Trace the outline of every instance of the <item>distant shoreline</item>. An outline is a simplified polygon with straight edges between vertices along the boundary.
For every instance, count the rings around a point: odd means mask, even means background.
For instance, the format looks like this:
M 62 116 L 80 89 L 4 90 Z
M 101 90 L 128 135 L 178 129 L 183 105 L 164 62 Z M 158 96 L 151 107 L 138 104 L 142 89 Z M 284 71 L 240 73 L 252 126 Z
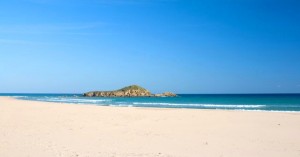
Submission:
M 175 93 L 178 95 L 290 95 L 288 94 L 296 95 L 300 95 L 300 93 L 190 93 L 192 94 L 184 93 Z M 81 93 L 30 93 L 32 92 L 26 93 L 8 93 L 2 92 L 4 93 L 0 93 L 0 96 L 8 94 L 23 94 L 21 95 L 28 94 L 44 94 L 61 95 L 63 94 L 68 95 L 84 95 Z

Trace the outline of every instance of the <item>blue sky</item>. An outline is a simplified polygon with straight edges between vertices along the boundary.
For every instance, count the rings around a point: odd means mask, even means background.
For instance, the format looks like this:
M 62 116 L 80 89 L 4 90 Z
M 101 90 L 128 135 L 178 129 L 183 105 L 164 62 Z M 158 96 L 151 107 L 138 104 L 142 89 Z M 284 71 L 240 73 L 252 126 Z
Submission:
M 274 0 L 201 0 L 195 1 L 181 0 L 39 0 L 10 0 L 0 2 L 0 92 L 5 93 L 15 92 L 52 93 L 79 93 L 94 90 L 110 90 L 133 84 L 139 84 L 149 89 L 153 92 L 172 91 L 178 93 L 285 93 L 300 92 L 300 2 L 295 0 L 278 1 Z

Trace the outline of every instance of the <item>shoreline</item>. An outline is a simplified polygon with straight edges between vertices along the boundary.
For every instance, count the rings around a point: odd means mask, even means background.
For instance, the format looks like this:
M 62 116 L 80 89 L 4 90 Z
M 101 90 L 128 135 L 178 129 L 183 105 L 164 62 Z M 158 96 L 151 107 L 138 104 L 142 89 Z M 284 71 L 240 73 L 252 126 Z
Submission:
M 234 110 L 217 110 L 162 108 L 119 107 L 88 105 L 77 105 L 66 103 L 59 103 L 23 100 L 17 99 L 10 97 L 0 97 L 0 156 L 10 157 L 19 156 L 26 156 L 35 157 L 39 156 L 48 157 L 92 157 L 96 156 L 107 157 L 187 157 L 209 156 L 216 157 L 223 156 L 238 157 L 242 156 L 249 157 L 280 157 L 284 156 L 295 157 L 300 155 L 300 137 L 296 135 L 300 132 L 300 113 L 273 112 L 261 112 L 259 111 L 249 112 Z
M 34 100 L 18 99 L 19 96 L 0 96 L 0 98 L 2 97 L 7 98 L 11 98 L 16 100 L 25 101 L 37 102 L 54 103 L 58 104 L 73 105 L 88 105 L 102 107 L 118 107 L 122 108 L 126 107 L 131 108 L 138 108 L 161 109 L 179 109 L 196 110 L 200 110 L 217 111 L 230 111 L 253 112 L 263 112 L 288 113 L 299 113 L 300 115 L 300 111 L 288 111 L 270 110 L 256 110 L 238 109 L 212 109 L 194 108 L 184 108 L 166 107 L 151 107 L 133 106 L 119 106 L 111 104 L 112 105 L 101 105 L 97 104 L 81 103 L 74 103 L 70 102 L 70 103 L 59 102 L 55 102 Z

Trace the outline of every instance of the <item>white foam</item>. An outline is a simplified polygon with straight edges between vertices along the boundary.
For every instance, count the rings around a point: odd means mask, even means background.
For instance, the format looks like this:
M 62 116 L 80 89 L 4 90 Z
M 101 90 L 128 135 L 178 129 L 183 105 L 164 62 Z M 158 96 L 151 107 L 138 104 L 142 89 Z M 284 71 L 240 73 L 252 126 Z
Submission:
M 216 104 L 187 104 L 171 103 L 143 103 L 135 102 L 132 104 L 137 105 L 159 105 L 176 106 L 185 106 L 200 107 L 217 108 L 261 108 L 267 106 L 265 105 L 238 105 L 228 104 L 224 105 Z
M 10 97 L 19 98 L 26 98 L 28 96 L 12 96 Z
M 39 98 L 41 99 L 37 99 L 35 100 L 42 101 L 58 102 L 76 103 L 93 103 L 108 102 L 113 101 L 110 99 L 91 99 L 93 100 L 87 99 L 76 99 L 60 98 Z
M 210 104 L 204 104 L 201 106 L 206 107 L 213 107 L 228 108 L 259 108 L 267 106 L 265 105 L 224 105 Z

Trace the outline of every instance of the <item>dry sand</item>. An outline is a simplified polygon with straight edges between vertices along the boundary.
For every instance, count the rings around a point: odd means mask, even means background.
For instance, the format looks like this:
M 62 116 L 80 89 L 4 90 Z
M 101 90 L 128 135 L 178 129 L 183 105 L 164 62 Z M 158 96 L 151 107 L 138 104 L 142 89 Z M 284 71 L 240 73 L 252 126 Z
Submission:
M 88 105 L 77 105 L 54 103 L 26 101 L 5 97 L 0 97 L 0 157 L 300 157 L 300 113 L 287 113 L 240 111 L 205 110 L 185 109 L 165 109 L 122 107 L 104 107 Z

